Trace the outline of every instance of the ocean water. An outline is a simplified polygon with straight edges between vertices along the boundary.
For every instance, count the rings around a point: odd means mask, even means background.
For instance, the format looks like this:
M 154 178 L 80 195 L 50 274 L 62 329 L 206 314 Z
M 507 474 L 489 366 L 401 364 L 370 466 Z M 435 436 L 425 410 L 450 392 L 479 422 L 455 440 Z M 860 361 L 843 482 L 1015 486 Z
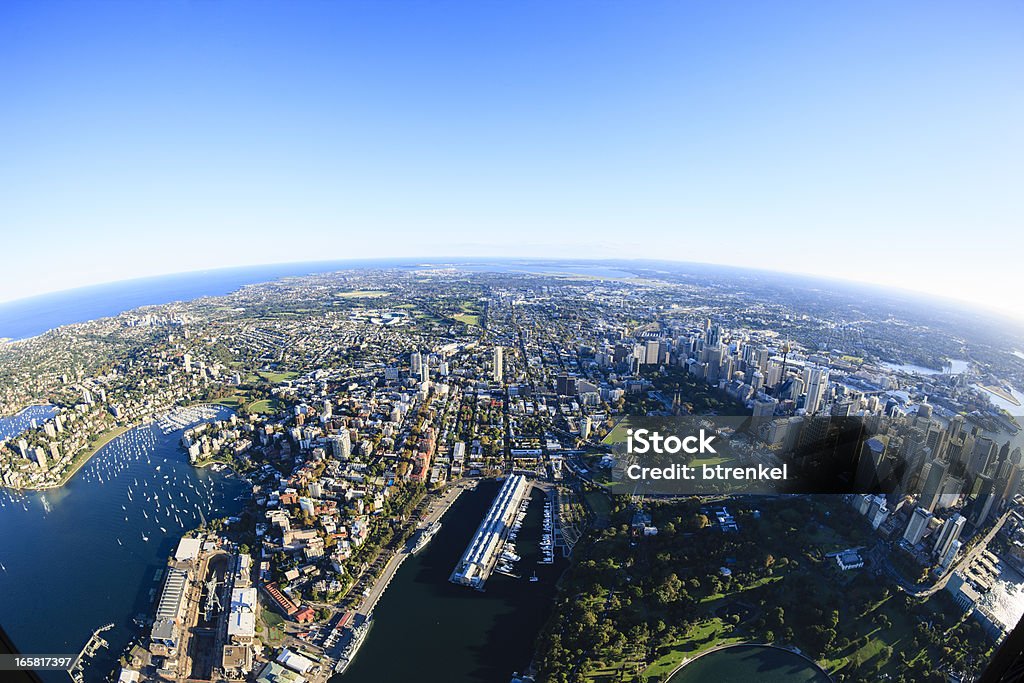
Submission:
M 344 266 L 336 263 L 307 263 L 212 270 L 124 281 L 52 293 L 7 303 L 0 304 L 0 339 L 23 339 L 38 335 L 62 325 L 87 321 L 110 316 L 145 305 L 156 305 L 230 293 L 245 285 L 268 281 L 283 277 L 330 271 Z

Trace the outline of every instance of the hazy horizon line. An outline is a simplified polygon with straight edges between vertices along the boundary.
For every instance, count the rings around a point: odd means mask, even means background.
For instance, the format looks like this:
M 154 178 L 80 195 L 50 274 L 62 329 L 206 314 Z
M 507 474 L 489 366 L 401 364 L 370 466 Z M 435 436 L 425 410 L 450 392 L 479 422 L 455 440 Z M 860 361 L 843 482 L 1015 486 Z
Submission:
M 518 255 L 492 256 L 450 256 L 408 257 L 404 256 L 267 262 L 177 271 L 167 271 L 145 276 L 101 281 L 74 287 L 50 290 L 24 297 L 0 300 L 0 309 L 50 300 L 57 297 L 136 282 L 148 282 L 162 279 L 239 271 L 311 266 L 308 275 L 331 272 L 333 266 L 363 267 L 377 263 L 383 268 L 394 264 L 413 265 L 421 263 L 426 266 L 522 262 L 529 264 L 591 264 L 633 266 L 645 264 L 652 265 L 694 266 L 698 267 L 797 278 L 819 283 L 834 283 L 869 289 L 897 296 L 902 295 L 920 302 L 936 305 L 952 304 L 966 312 L 981 313 L 1020 325 L 1024 324 L 1024 319 L 1017 318 L 1004 309 L 989 307 L 974 301 L 956 298 L 864 280 L 857 280 L 796 271 L 788 271 L 703 261 L 682 261 L 660 258 L 539 257 Z M 274 275 L 268 272 L 268 282 L 285 277 L 300 277 L 304 274 Z

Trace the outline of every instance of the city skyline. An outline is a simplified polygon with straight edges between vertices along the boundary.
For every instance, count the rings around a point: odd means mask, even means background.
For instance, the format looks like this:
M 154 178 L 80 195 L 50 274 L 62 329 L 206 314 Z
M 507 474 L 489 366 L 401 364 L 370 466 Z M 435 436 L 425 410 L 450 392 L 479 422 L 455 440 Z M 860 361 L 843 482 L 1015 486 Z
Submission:
M 1024 318 L 1012 281 L 1024 202 L 1013 186 L 1022 173 L 1024 100 L 1015 76 L 1021 58 L 1020 7 L 1006 2 L 981 8 L 951 5 L 708 8 L 677 4 L 625 5 L 287 5 L 144 6 L 5 4 L 0 57 L 11 67 L 1 77 L 9 105 L 0 116 L 6 163 L 0 168 L 7 260 L 1 301 L 135 277 L 278 262 L 387 257 L 663 258 L 845 279 L 948 297 Z

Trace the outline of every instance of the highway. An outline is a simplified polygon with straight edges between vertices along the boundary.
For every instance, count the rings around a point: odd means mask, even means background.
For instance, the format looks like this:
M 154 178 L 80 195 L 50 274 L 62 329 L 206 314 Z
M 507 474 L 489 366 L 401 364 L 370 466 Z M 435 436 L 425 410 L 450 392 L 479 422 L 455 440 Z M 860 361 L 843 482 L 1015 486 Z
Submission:
M 981 541 L 973 546 L 963 557 L 953 564 L 945 574 L 934 584 L 928 588 L 916 592 L 901 586 L 908 594 L 914 597 L 923 598 L 930 596 L 945 587 L 950 577 L 958 570 L 969 565 L 994 537 L 1012 513 L 1008 509 L 997 521 Z

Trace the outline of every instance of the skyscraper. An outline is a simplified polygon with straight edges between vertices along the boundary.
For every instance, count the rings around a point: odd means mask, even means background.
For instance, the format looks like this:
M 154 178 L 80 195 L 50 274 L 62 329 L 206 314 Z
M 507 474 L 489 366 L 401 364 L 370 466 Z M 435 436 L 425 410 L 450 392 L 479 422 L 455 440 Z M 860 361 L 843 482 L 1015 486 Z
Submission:
M 945 556 L 950 547 L 958 538 L 966 522 L 965 518 L 957 512 L 942 525 L 934 546 L 933 552 L 933 556 L 937 558 L 941 558 Z
M 919 500 L 920 505 L 931 512 L 935 510 L 942 492 L 947 470 L 947 464 L 941 460 L 936 460 L 924 465 L 919 480 L 924 482 Z
M 807 386 L 807 398 L 804 406 L 808 413 L 816 413 L 820 408 L 828 386 L 829 376 L 829 371 L 826 367 L 814 366 L 809 369 L 809 374 Z
M 499 383 L 503 381 L 503 347 L 498 346 L 494 348 L 493 361 L 493 375 L 494 381 Z
M 911 516 L 910 520 L 902 538 L 911 545 L 915 545 L 919 543 L 925 532 L 932 517 L 931 513 L 921 507 L 917 507 Z

